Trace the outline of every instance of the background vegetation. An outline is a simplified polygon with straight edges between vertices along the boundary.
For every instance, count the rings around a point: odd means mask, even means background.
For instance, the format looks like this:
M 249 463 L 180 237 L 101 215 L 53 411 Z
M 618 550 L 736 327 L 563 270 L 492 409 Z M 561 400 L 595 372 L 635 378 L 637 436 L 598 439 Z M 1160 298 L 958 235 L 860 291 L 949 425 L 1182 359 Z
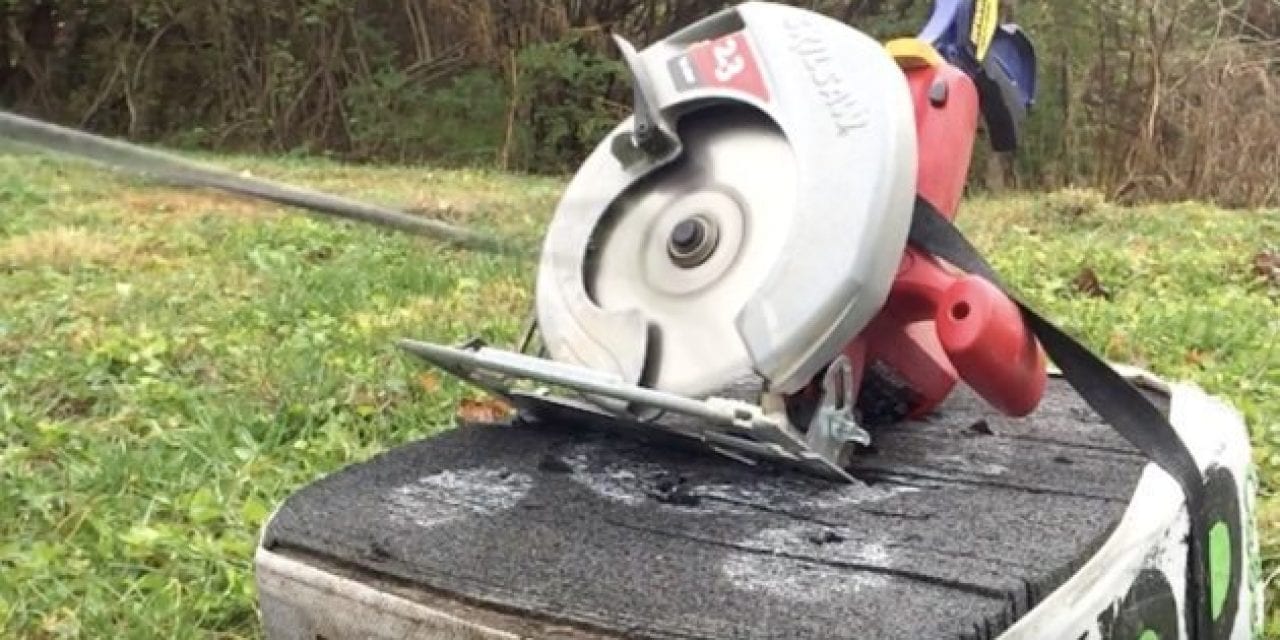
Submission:
M 360 227 L 330 224 L 212 195 L 160 189 L 76 165 L 0 150 L 0 638 L 253 637 L 257 628 L 250 564 L 257 528 L 286 494 L 322 474 L 449 425 L 456 407 L 485 410 L 480 398 L 450 380 L 428 375 L 390 346 L 402 335 L 450 343 L 478 334 L 495 342 L 509 342 L 529 304 L 530 269 L 513 260 L 454 251 Z M 267 153 L 286 157 L 209 156 L 230 167 L 413 209 L 505 234 L 536 237 L 558 197 L 565 173 L 627 109 L 627 81 L 606 41 L 610 31 L 647 43 L 725 3 L 697 0 L 0 0 L 0 106 L 96 131 L 190 149 Z M 1238 405 L 1250 423 L 1263 483 L 1260 519 L 1268 584 L 1280 569 L 1280 208 L 1280 0 L 1005 0 L 1005 11 L 1025 26 L 1040 46 L 1042 90 L 1026 146 L 1016 159 L 988 157 L 976 164 L 974 187 L 1014 187 L 1026 194 L 970 200 L 961 224 L 1015 287 L 1106 356 L 1201 384 Z M 815 0 L 803 3 L 884 37 L 914 32 L 927 12 L 928 0 Z M 1280 637 L 1280 592 L 1272 589 L 1269 637 Z
M 553 173 L 572 167 L 626 108 L 627 86 L 606 35 L 614 31 L 644 44 L 727 4 L 718 0 L 208 0 L 0 0 L 0 105 L 100 132 L 205 149 L 329 153 L 349 159 L 408 160 Z M 1004 0 L 1005 14 L 1026 26 L 1039 46 L 1043 90 L 1028 144 L 1016 161 L 992 160 L 974 175 L 977 186 L 1093 186 L 1118 201 L 1206 199 L 1234 207 L 1279 203 L 1280 140 L 1280 0 Z M 883 37 L 910 34 L 922 25 L 930 0 L 810 0 L 799 3 Z
M 51 159 L 0 152 L 0 515 L 0 638 L 240 638 L 258 634 L 250 555 L 263 520 L 288 494 L 319 476 L 453 424 L 454 411 L 486 411 L 481 397 L 446 377 L 431 375 L 391 345 L 400 336 L 454 343 L 479 335 L 497 344 L 512 344 L 530 301 L 532 272 L 523 261 L 449 250 L 409 237 L 327 222 L 213 195 L 156 188 Z M 1147 366 L 1169 378 L 1194 380 L 1240 407 L 1252 427 L 1262 482 L 1260 522 L 1268 582 L 1280 566 L 1280 229 L 1280 211 L 1230 212 L 1199 204 L 1131 208 L 1104 204 L 1095 192 L 1070 191 L 969 201 L 961 225 L 1027 299 L 1111 359 Z M 268 161 L 244 157 L 221 160 L 233 168 L 396 205 L 447 212 L 454 221 L 525 238 L 538 235 L 562 187 L 561 180 L 411 167 L 362 167 L 317 160 Z M 1271 637 L 1280 638 L 1280 617 L 1271 616 Z

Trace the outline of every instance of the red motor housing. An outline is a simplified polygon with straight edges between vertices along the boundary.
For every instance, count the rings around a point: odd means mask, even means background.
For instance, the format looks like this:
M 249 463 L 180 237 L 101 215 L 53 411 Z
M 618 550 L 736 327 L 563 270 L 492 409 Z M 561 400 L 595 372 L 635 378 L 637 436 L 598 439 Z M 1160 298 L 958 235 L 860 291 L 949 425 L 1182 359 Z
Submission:
M 885 307 L 843 352 L 862 373 L 858 403 L 864 422 L 872 425 L 925 415 L 939 405 L 962 379 L 993 407 L 1013 417 L 1028 414 L 1038 405 L 1046 385 L 1045 356 L 1014 303 L 994 285 L 979 277 L 968 275 L 913 247 L 907 248 Z M 956 215 L 968 173 L 980 109 L 977 90 L 969 76 L 944 62 L 906 70 L 915 106 L 919 151 L 918 194 L 951 220 Z

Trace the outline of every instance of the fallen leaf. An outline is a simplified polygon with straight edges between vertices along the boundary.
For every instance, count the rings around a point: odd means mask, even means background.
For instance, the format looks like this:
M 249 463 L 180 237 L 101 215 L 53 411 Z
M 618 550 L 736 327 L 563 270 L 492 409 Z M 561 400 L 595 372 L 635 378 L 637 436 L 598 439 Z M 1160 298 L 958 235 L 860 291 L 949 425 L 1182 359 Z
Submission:
M 431 199 L 421 199 L 411 204 L 401 207 L 402 211 L 411 214 L 453 223 L 464 222 L 473 206 L 462 205 L 443 199 L 433 198 Z
M 1090 267 L 1084 267 L 1072 281 L 1072 286 L 1075 291 L 1090 297 L 1100 297 L 1109 300 L 1112 298 L 1111 292 L 1102 284 L 1095 270 Z
M 1259 252 L 1253 259 L 1253 273 L 1274 285 L 1280 286 L 1280 251 L 1268 249 Z
M 457 416 L 462 422 L 471 423 L 490 423 L 503 421 L 511 415 L 512 409 L 505 403 L 492 397 L 482 399 L 462 399 L 458 409 Z
M 441 387 L 440 379 L 435 375 L 431 373 L 423 373 L 419 375 L 418 380 L 420 386 L 426 393 L 437 393 Z
M 1109 357 L 1128 362 L 1139 367 L 1147 365 L 1145 360 L 1134 348 L 1132 342 L 1126 333 L 1119 331 L 1115 331 L 1108 338 L 1104 348 L 1104 353 Z
M 322 262 L 331 259 L 335 254 L 335 250 L 330 246 L 319 246 L 307 250 L 304 254 L 304 258 L 311 262 Z
M 1184 362 L 1189 365 L 1200 367 L 1204 366 L 1210 355 L 1205 353 L 1198 349 L 1191 349 L 1184 355 Z

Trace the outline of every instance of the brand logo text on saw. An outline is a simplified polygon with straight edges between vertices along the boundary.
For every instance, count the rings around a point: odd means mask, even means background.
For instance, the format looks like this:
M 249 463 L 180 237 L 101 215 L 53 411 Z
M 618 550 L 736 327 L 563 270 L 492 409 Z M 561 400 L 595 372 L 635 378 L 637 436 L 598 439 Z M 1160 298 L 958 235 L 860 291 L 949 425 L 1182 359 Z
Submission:
M 868 125 L 869 112 L 866 107 L 846 90 L 846 77 L 838 62 L 831 56 L 820 28 L 807 19 L 789 19 L 783 23 L 789 36 L 791 51 L 796 54 L 806 68 L 810 80 L 816 89 L 836 127 L 838 136 L 845 136 Z

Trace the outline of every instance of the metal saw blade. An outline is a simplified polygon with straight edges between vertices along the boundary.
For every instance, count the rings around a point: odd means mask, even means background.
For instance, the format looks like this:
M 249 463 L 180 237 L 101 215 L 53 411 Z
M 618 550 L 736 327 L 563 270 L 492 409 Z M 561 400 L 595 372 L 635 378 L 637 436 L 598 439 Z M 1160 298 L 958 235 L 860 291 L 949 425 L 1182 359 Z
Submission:
M 650 337 L 643 380 L 648 386 L 691 396 L 708 395 L 753 372 L 753 360 L 736 325 L 741 308 L 754 296 L 782 256 L 784 244 L 795 221 L 797 178 L 793 152 L 780 130 L 761 113 L 745 108 L 707 110 L 687 116 L 679 125 L 685 152 L 681 158 L 636 186 L 613 204 L 595 238 L 596 255 L 586 263 L 588 293 L 596 304 L 608 311 L 638 310 L 648 320 Z
M 746 3 L 709 18 L 639 52 L 622 47 L 635 81 L 636 113 L 621 123 L 589 156 L 567 186 L 545 236 L 537 280 L 537 325 L 550 358 L 618 376 L 624 382 L 691 397 L 708 397 L 745 376 L 759 376 L 770 394 L 793 394 L 810 384 L 884 305 L 905 246 L 915 188 L 917 158 L 913 106 L 904 75 L 879 42 L 836 21 L 798 9 L 769 3 Z M 691 84 L 681 64 L 720 53 L 740 61 L 716 83 Z

